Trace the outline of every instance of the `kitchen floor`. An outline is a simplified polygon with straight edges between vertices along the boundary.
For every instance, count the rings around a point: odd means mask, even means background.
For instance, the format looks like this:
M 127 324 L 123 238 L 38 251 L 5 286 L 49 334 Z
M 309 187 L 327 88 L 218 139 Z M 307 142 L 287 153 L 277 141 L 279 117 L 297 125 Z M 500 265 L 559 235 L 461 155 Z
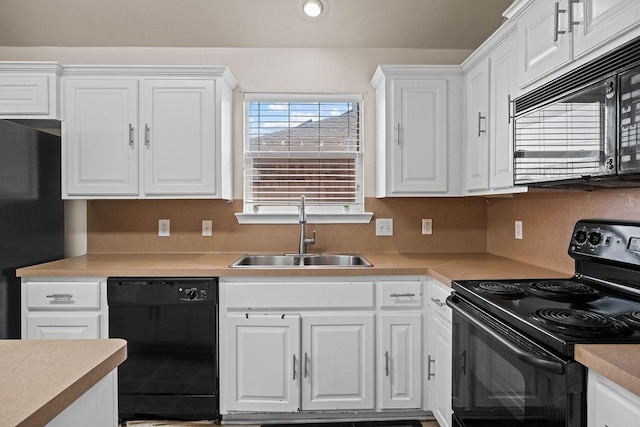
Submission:
M 181 422 L 159 421 L 129 421 L 120 425 L 123 427 L 206 427 L 219 426 L 219 424 L 204 421 L 192 422 Z M 435 421 L 421 421 L 422 427 L 439 427 L 438 423 Z M 239 427 L 259 427 L 259 425 L 252 425 L 238 424 Z M 226 424 L 230 426 L 234 424 Z

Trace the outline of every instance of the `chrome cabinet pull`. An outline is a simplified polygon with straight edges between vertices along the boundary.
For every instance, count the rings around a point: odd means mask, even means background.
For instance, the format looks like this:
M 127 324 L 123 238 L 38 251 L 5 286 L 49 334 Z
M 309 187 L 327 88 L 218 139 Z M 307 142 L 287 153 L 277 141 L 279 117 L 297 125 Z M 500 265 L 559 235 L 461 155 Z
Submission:
M 129 125 L 129 144 L 131 148 L 134 148 L 134 128 L 132 124 L 130 122 Z
M 387 350 L 385 353 L 385 373 L 388 378 L 389 375 L 389 353 Z
M 307 378 L 308 376 L 308 355 L 305 351 L 304 360 L 304 377 Z
M 150 146 L 150 129 L 148 125 L 149 124 L 145 124 L 145 145 L 148 149 Z
M 393 293 L 389 295 L 391 296 L 389 297 L 414 297 L 417 296 L 413 293 L 403 293 L 399 294 L 397 293 Z
M 578 21 L 574 21 L 573 5 L 575 4 L 579 4 L 581 0 L 569 0 L 568 7 L 568 32 L 572 32 L 572 29 L 574 25 L 578 25 L 582 22 Z
M 486 122 L 486 116 L 483 116 L 481 112 L 478 112 L 478 137 L 479 137 L 483 134 L 481 133 L 486 133 L 486 125 L 484 130 L 483 128 L 482 130 L 482 120 L 485 120 L 485 124 Z
M 293 379 L 295 382 L 296 378 L 296 356 L 297 355 L 293 354 Z
M 510 124 L 512 120 L 514 117 L 512 114 L 512 106 L 514 102 L 511 98 L 511 97 L 510 93 L 507 97 L 508 105 L 508 123 Z
M 71 302 L 73 295 L 71 294 L 49 294 L 51 295 L 46 295 L 46 298 L 51 298 L 54 300 L 51 302 Z
M 444 302 L 443 302 L 439 299 L 430 298 L 432 302 L 433 302 L 439 306 L 442 307 L 447 304 Z
M 563 30 L 559 30 L 559 16 L 561 13 L 565 13 L 568 11 L 564 9 L 560 9 L 559 1 L 555 3 L 554 25 L 554 42 L 559 40 L 558 39 L 559 34 L 564 34 L 567 32 Z
M 432 363 L 435 363 L 435 359 L 432 358 L 431 355 L 428 355 L 428 374 L 427 372 L 428 377 L 428 381 L 430 381 L 432 377 L 436 376 L 434 375 L 436 374 L 432 372 Z
M 399 121 L 396 125 L 396 145 L 400 145 L 400 124 Z

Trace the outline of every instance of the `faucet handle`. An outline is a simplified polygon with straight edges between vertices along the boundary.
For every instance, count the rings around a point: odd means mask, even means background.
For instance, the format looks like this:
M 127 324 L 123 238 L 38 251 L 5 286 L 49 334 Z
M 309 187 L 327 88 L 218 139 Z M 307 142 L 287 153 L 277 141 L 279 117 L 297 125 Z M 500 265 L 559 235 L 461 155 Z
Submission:
M 304 238 L 305 242 L 305 244 L 315 244 L 316 240 L 316 233 L 315 229 L 312 233 L 312 237 L 310 238 Z

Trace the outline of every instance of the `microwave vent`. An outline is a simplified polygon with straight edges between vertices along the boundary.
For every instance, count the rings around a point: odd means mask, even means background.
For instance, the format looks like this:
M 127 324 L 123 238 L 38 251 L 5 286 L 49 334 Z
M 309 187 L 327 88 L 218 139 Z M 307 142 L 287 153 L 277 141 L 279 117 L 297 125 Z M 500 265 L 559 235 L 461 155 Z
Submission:
M 636 66 L 640 63 L 640 37 L 617 48 L 605 55 L 599 57 L 569 72 L 514 100 L 514 112 L 516 116 L 531 109 L 553 101 L 567 94 Z

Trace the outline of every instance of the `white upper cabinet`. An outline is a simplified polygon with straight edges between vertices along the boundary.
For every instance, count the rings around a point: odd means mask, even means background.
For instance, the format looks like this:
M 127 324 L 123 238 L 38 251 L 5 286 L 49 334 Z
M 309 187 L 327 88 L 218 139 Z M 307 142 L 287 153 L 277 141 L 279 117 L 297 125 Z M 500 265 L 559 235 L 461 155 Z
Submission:
M 62 68 L 61 64 L 50 62 L 1 62 L 0 67 L 0 119 L 60 119 L 59 95 L 60 79 Z
M 152 68 L 104 67 L 69 67 L 64 76 L 65 99 L 65 119 L 63 123 L 63 197 L 68 198 L 220 198 L 231 199 L 232 167 L 232 92 L 235 82 L 227 69 L 207 67 Z
M 372 84 L 376 89 L 376 197 L 400 197 L 461 195 L 461 184 L 458 172 L 461 159 L 461 133 L 459 127 L 451 123 L 461 116 L 462 82 L 460 67 L 455 66 L 379 66 L 372 80 Z
M 567 66 L 576 67 L 595 57 L 640 35 L 640 2 L 633 0 L 518 0 L 504 13 L 507 17 L 517 22 L 519 51 L 518 84 L 520 88 L 524 88 L 543 79 L 548 80 L 565 71 Z
M 465 110 L 464 114 L 465 128 L 464 148 L 465 160 L 464 174 L 465 178 L 465 193 L 471 195 L 487 195 L 525 191 L 526 187 L 513 187 L 513 159 L 511 109 L 511 100 L 516 94 L 516 62 L 515 53 L 516 49 L 515 26 L 506 23 L 463 63 L 465 91 Z

